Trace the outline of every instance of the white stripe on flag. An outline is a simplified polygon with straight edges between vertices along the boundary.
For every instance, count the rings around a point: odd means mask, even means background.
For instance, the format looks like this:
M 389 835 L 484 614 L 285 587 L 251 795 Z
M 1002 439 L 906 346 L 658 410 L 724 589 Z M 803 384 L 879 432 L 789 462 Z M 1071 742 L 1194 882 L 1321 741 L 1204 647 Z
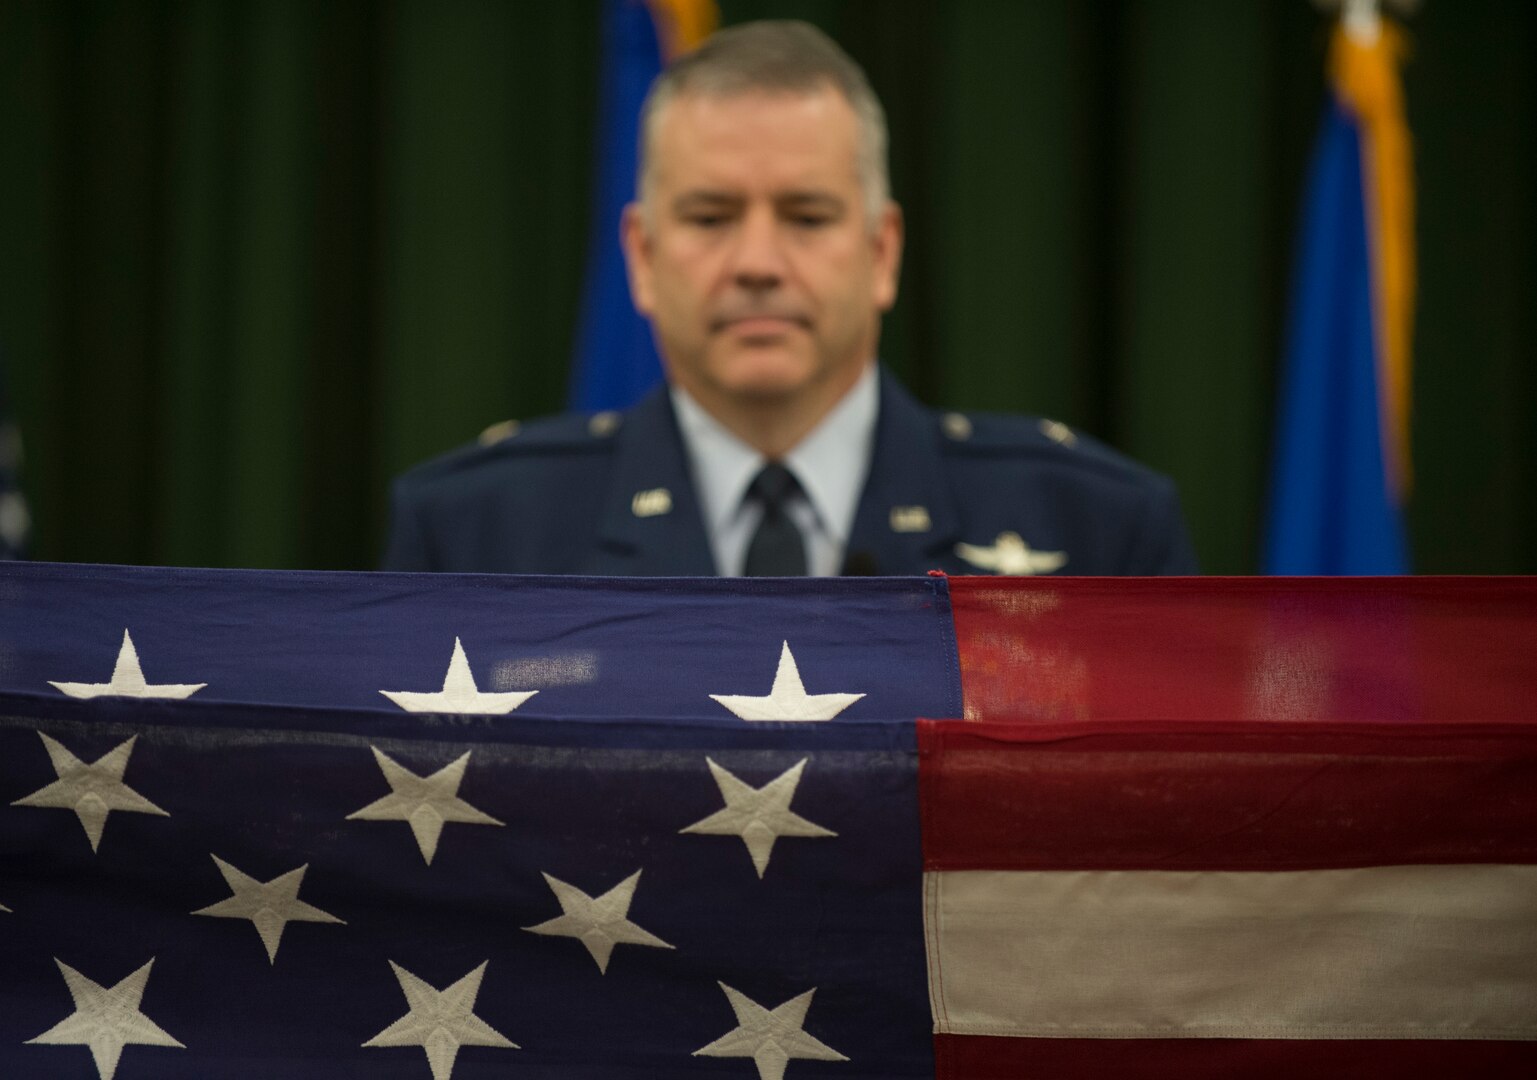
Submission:
M 1343 1039 L 1537 1039 L 1537 867 L 1525 865 L 1446 865 L 1279 872 L 1057 871 L 952 871 L 926 874 L 925 909 L 931 996 L 937 1033 L 1031 1037 Z

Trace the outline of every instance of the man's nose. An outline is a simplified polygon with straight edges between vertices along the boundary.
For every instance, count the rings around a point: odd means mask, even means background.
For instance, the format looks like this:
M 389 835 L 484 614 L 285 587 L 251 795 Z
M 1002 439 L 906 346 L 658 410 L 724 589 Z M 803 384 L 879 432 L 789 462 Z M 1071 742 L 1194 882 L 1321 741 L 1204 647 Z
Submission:
M 738 287 L 752 291 L 770 290 L 780 285 L 786 273 L 785 254 L 782 246 L 783 240 L 776 217 L 770 208 L 755 208 L 744 217 L 733 256 L 732 274 Z

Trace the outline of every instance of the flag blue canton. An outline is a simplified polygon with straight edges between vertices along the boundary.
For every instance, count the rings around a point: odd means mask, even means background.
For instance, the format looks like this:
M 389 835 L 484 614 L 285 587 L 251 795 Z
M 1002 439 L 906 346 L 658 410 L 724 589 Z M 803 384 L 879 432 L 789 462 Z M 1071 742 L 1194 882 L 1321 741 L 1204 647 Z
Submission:
M 6 568 L 0 641 L 0 906 L 0 1076 L 98 1076 L 90 1048 L 62 1022 L 84 1011 L 60 965 L 107 991 L 149 968 L 136 1008 L 175 1045 L 128 1035 L 115 1077 L 613 1077 L 760 1076 L 752 1057 L 699 1056 L 742 1024 L 724 986 L 769 1011 L 814 990 L 800 1030 L 844 1060 L 791 1055 L 786 1076 L 896 1077 L 933 1075 L 921 905 L 913 715 L 959 712 L 945 582 L 690 583 L 154 570 L 33 566 Z M 378 691 L 441 686 L 455 635 L 484 690 L 500 666 L 540 693 L 505 716 L 403 713 Z M 748 722 L 730 714 L 711 693 L 766 695 L 786 639 L 807 693 L 864 692 L 830 723 Z M 422 1010 L 423 985 L 443 995 L 480 969 L 469 1015 L 497 1037 L 466 1038 L 445 1060 L 397 1023 Z M 606 963 L 580 934 L 533 930 L 564 915 L 554 881 L 599 900 L 639 873 L 620 919 L 663 944 L 639 944 L 613 920 Z M 748 829 L 718 825 L 730 804 L 721 774 L 756 792 L 793 778 L 778 825 L 760 875 Z M 125 628 L 131 631 L 145 686 L 202 686 L 183 699 L 73 698 L 47 684 L 106 684 Z M 229 913 L 235 881 L 271 883 L 304 868 L 292 903 Z M 410 806 L 368 813 L 399 794 L 398 777 L 439 778 L 460 771 L 450 785 Z M 81 772 L 117 760 L 116 781 Z
M 830 578 L 758 583 L 748 579 L 641 579 L 227 571 L 13 563 L 0 579 L 0 690 L 57 698 L 52 681 L 107 683 L 125 631 L 129 631 L 149 683 L 206 685 L 196 700 L 394 711 L 380 691 L 437 691 L 442 685 L 458 639 L 481 691 L 539 691 L 515 715 L 709 721 L 726 713 L 709 694 L 768 694 L 785 641 L 790 645 L 808 692 L 852 690 L 866 695 L 839 715 L 839 721 L 959 715 L 961 701 L 947 589 L 942 579 L 886 579 L 862 584 Z

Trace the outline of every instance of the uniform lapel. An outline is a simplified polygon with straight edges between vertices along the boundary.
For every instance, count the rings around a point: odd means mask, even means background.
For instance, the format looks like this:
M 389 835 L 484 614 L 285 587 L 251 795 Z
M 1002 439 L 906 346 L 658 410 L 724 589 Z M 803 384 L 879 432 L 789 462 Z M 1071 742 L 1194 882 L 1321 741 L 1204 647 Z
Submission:
M 880 374 L 880 408 L 870 474 L 862 493 L 848 549 L 847 565 L 852 573 L 910 574 L 932 569 L 954 569 L 953 547 L 960 538 L 960 516 L 942 471 L 938 427 L 930 413 L 913 398 L 883 369 Z
M 623 423 L 615 434 L 615 465 L 599 528 L 596 545 L 589 559 L 589 572 L 596 574 L 654 576 L 711 576 L 714 572 L 713 561 L 685 453 L 666 387 L 660 387 L 623 415 Z

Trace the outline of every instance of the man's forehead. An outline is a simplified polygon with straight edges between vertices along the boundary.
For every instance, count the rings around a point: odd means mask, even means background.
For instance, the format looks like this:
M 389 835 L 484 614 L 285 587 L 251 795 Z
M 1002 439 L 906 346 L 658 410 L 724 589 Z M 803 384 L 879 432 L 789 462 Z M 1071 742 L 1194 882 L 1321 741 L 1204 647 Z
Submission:
M 669 166 L 692 170 L 699 166 L 739 164 L 751 158 L 762 164 L 853 166 L 857 150 L 857 122 L 851 105 L 830 83 L 807 91 L 748 90 L 726 94 L 684 93 L 668 102 L 657 116 L 654 165 L 664 174 L 674 171 Z
M 686 89 L 678 91 L 663 104 L 661 115 L 676 111 L 708 115 L 777 106 L 798 106 L 844 112 L 852 118 L 853 109 L 847 98 L 835 84 L 828 79 L 802 87 L 747 87 L 728 89 Z

